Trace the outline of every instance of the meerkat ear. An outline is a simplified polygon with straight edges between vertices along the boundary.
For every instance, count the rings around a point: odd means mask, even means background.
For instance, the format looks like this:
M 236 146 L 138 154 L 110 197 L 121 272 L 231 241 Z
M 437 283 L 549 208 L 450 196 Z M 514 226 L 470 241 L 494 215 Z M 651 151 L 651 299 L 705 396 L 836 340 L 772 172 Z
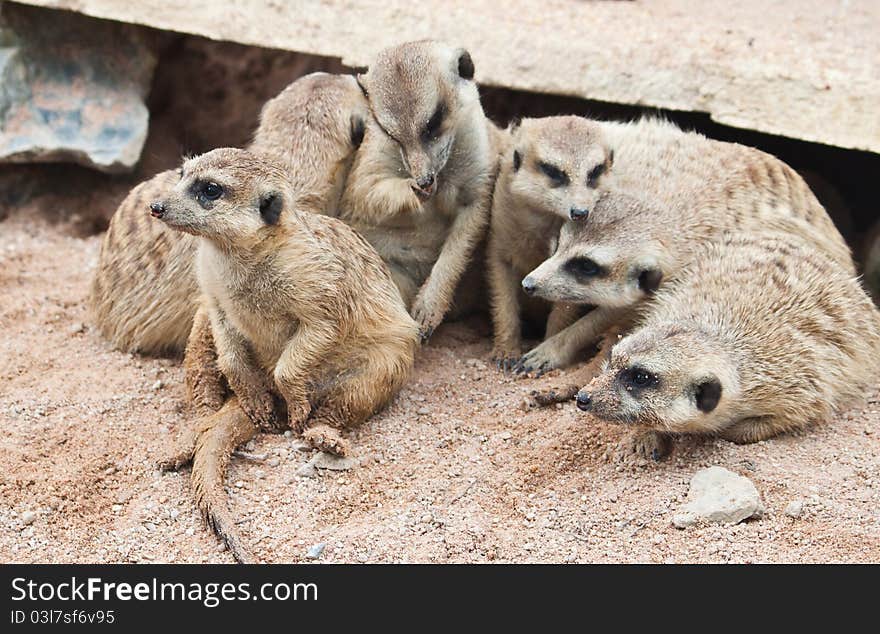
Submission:
M 722 388 L 721 384 L 717 378 L 713 376 L 703 380 L 696 386 L 695 393 L 695 399 L 698 409 L 705 413 L 713 411 L 717 406 L 720 400 L 722 392 Z
M 475 73 L 475 68 L 471 57 L 468 51 L 462 50 L 458 58 L 457 67 L 459 76 L 463 79 L 468 80 L 472 80 Z
M 278 223 L 284 204 L 282 195 L 275 192 L 273 192 L 263 196 L 260 201 L 260 214 L 266 224 L 270 225 L 274 225 Z
M 662 271 L 656 268 L 646 268 L 639 273 L 638 280 L 639 288 L 647 294 L 652 294 L 657 291 L 663 279 L 663 275 Z
M 365 121 L 360 115 L 352 114 L 350 120 L 350 129 L 352 145 L 357 149 L 363 141 L 365 133 Z

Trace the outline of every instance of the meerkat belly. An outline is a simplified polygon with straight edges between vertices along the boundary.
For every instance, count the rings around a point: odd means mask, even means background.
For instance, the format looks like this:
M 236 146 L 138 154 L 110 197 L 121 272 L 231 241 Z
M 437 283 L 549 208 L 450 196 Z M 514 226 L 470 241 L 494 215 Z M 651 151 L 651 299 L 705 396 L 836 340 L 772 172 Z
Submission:
M 437 259 L 451 227 L 451 219 L 438 214 L 431 214 L 429 209 L 417 215 L 409 215 L 378 225 L 359 224 L 356 228 L 375 249 L 386 263 L 402 268 L 421 280 L 427 277 L 433 264 Z

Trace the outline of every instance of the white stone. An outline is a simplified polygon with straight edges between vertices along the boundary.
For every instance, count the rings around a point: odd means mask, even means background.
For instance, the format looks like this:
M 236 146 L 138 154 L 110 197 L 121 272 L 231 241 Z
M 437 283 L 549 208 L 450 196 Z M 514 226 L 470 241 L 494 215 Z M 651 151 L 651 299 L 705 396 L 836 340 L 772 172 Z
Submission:
M 721 467 L 713 466 L 696 473 L 691 480 L 688 496 L 689 501 L 680 512 L 673 517 L 673 525 L 678 528 L 685 528 L 701 521 L 726 524 L 736 524 L 748 518 L 763 514 L 764 510 L 759 493 L 751 480 Z

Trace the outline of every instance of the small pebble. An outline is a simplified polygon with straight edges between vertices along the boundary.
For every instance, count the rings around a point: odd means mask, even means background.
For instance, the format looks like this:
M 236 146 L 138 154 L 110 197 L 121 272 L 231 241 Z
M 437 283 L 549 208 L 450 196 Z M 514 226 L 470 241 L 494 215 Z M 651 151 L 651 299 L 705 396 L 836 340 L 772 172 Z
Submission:
M 793 518 L 797 518 L 801 516 L 803 512 L 803 500 L 794 500 L 787 505 L 784 510 L 784 514 L 788 516 Z
M 431 413 L 430 409 L 426 407 L 421 407 L 417 409 L 417 414 L 422 415 L 427 415 Z
M 322 542 L 310 547 L 307 552 L 306 556 L 310 559 L 316 559 L 320 558 L 326 546 L 326 543 Z
M 36 517 L 36 513 L 32 511 L 24 511 L 21 515 L 21 520 L 24 525 L 30 525 L 35 521 Z
M 162 380 L 158 380 L 153 384 L 152 389 L 157 391 L 163 388 L 164 387 L 164 383 Z

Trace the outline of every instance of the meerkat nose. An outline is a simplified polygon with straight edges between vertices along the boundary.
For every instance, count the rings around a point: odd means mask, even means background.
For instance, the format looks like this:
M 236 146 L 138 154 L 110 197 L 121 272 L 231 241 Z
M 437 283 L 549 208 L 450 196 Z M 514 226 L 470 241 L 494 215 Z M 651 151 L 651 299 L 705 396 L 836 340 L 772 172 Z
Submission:
M 578 408 L 583 411 L 588 411 L 591 409 L 592 401 L 590 394 L 587 392 L 582 390 L 577 393 L 576 399 L 576 403 Z
M 528 276 L 522 280 L 521 284 L 524 291 L 527 295 L 533 295 L 537 288 L 537 284 L 535 280 L 530 276 Z
M 570 210 L 570 218 L 573 220 L 582 220 L 587 218 L 589 214 L 589 210 L 582 208 L 572 207 Z
M 151 216 L 162 219 L 166 212 L 166 208 L 163 202 L 154 202 L 150 204 Z
M 435 175 L 431 172 L 416 179 L 417 194 L 418 193 L 428 196 L 432 195 L 434 191 L 436 182 Z

